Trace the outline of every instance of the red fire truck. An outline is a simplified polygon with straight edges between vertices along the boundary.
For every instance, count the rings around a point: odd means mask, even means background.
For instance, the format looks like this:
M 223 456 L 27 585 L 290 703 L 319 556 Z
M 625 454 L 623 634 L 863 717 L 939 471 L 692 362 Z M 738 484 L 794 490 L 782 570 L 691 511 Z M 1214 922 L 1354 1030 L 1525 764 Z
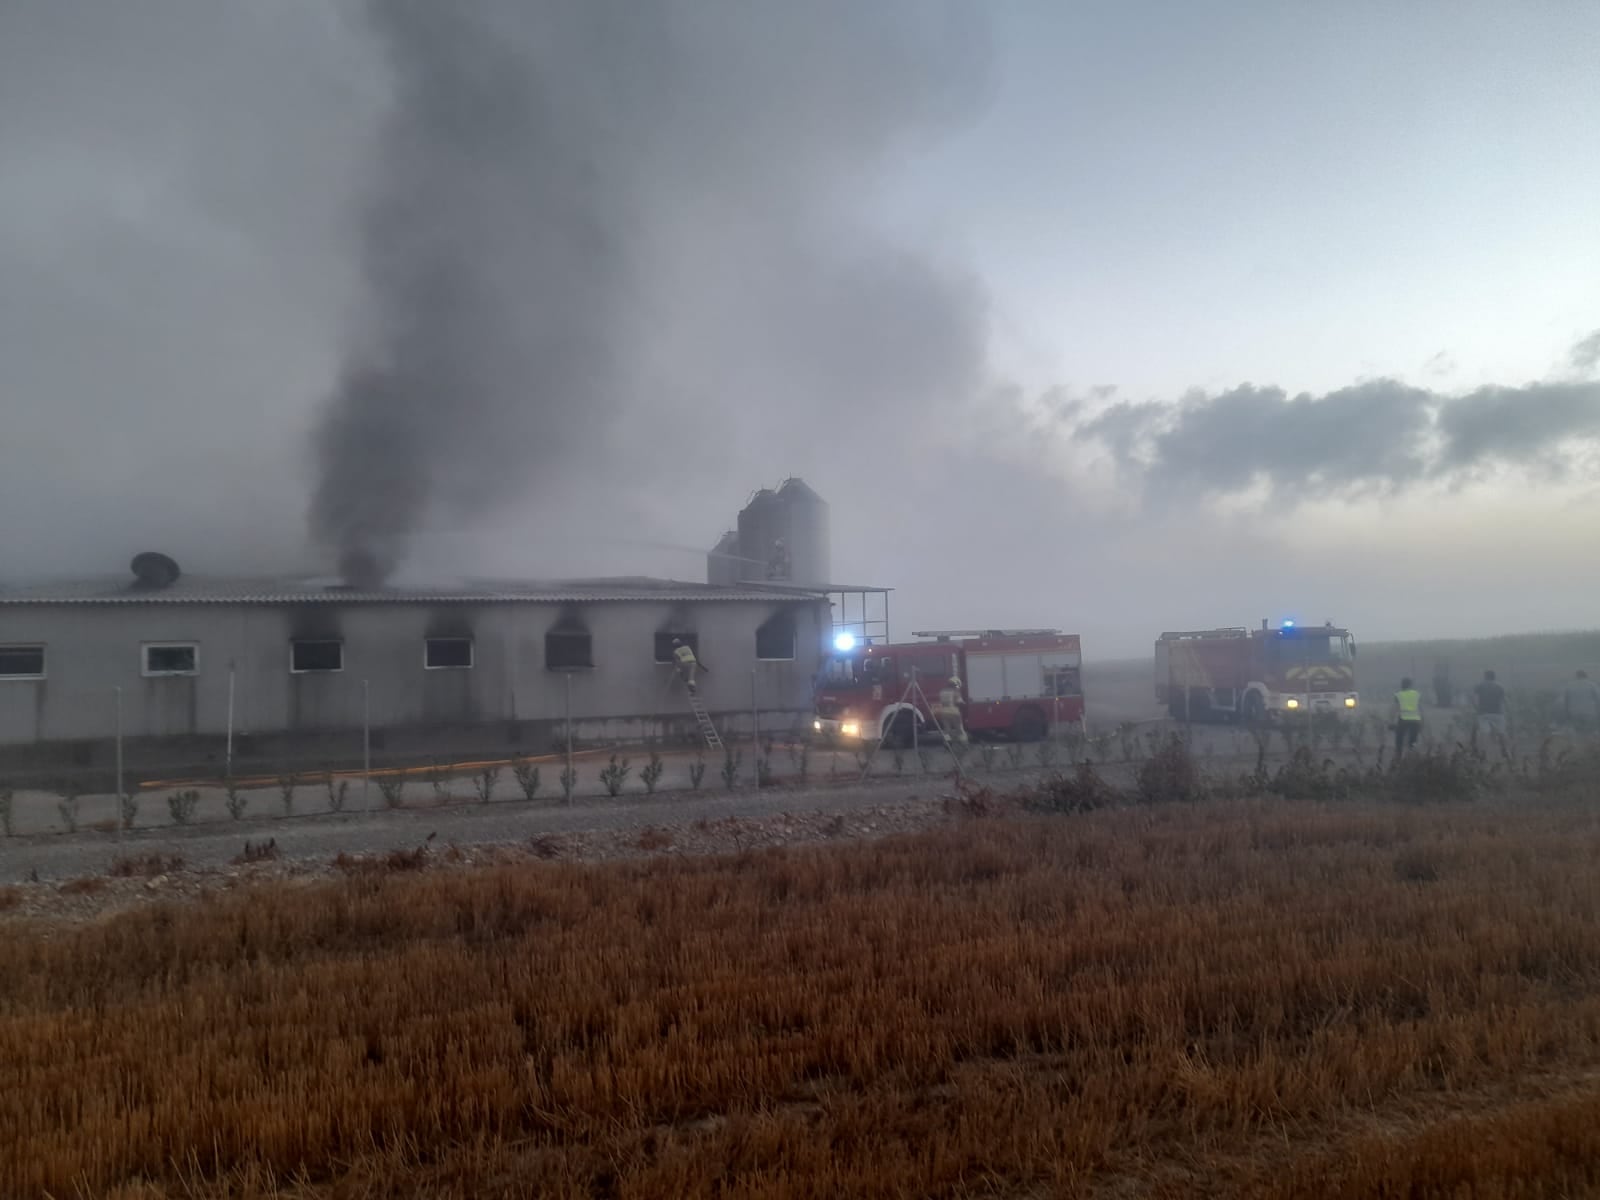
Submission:
M 1155 695 L 1175 719 L 1205 720 L 1240 719 L 1259 722 L 1302 713 L 1352 714 L 1358 706 L 1355 672 L 1356 645 L 1349 632 L 1330 623 L 1302 628 L 1290 621 L 1273 630 L 1265 620 L 1258 631 L 1241 627 L 1163 633 L 1155 644 Z
M 973 736 L 1002 735 L 1019 741 L 1040 740 L 1053 724 L 1080 722 L 1084 711 L 1079 637 L 1051 629 L 930 631 L 913 634 L 918 642 L 857 646 L 845 635 L 819 675 L 815 691 L 814 731 L 848 741 L 909 743 L 917 736 L 939 737 L 931 708 L 952 678 L 960 680 L 961 709 L 966 730 Z

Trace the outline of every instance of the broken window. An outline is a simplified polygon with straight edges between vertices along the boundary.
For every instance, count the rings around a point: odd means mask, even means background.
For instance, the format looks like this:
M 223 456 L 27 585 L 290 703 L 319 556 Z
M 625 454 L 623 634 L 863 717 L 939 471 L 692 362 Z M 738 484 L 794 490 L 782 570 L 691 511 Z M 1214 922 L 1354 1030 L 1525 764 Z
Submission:
M 593 668 L 592 635 L 586 629 L 562 629 L 549 631 L 545 636 L 545 657 L 547 670 L 573 670 Z
M 796 656 L 796 628 L 793 614 L 785 612 L 774 616 L 758 628 L 756 635 L 756 656 L 759 661 L 793 661 Z
M 659 664 L 675 663 L 673 643 L 675 639 L 690 647 L 698 657 L 698 635 L 690 632 L 667 632 L 665 633 L 656 633 L 654 639 L 654 661 Z
M 291 643 L 291 673 L 336 672 L 343 670 L 343 643 L 337 640 L 296 640 Z
M 451 637 L 433 637 L 425 639 L 425 669 L 465 669 L 474 667 L 474 645 L 471 638 Z
M 198 643 L 145 643 L 142 648 L 143 656 L 142 673 L 146 676 L 194 675 L 198 673 Z
M 0 678 L 43 678 L 45 674 L 44 645 L 10 645 L 0 646 Z

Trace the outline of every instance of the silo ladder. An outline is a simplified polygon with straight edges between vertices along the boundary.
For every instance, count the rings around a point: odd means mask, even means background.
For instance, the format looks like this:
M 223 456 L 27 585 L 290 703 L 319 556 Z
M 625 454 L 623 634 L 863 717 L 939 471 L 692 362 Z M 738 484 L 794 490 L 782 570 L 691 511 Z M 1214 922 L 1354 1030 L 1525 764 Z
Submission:
M 720 751 L 724 749 L 722 741 L 706 709 L 696 693 L 688 693 L 689 703 L 708 747 L 713 750 Z

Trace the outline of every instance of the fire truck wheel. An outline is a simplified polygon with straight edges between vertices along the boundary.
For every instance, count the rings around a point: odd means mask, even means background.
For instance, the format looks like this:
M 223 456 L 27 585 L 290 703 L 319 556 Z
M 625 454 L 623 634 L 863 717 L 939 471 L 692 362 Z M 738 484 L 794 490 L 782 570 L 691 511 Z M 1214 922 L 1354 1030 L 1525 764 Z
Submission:
M 1021 710 L 1013 720 L 1011 727 L 1011 739 L 1016 742 L 1035 742 L 1043 739 L 1047 731 L 1045 719 L 1038 710 L 1029 708 Z

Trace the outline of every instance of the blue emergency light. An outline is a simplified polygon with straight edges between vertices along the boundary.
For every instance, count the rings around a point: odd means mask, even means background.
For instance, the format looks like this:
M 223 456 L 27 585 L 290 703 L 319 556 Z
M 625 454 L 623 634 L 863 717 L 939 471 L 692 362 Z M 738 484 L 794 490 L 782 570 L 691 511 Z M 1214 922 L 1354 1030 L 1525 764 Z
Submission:
M 833 643 L 835 650 L 841 653 L 848 653 L 856 647 L 856 639 L 854 635 L 848 632 L 842 632 L 836 635 Z

